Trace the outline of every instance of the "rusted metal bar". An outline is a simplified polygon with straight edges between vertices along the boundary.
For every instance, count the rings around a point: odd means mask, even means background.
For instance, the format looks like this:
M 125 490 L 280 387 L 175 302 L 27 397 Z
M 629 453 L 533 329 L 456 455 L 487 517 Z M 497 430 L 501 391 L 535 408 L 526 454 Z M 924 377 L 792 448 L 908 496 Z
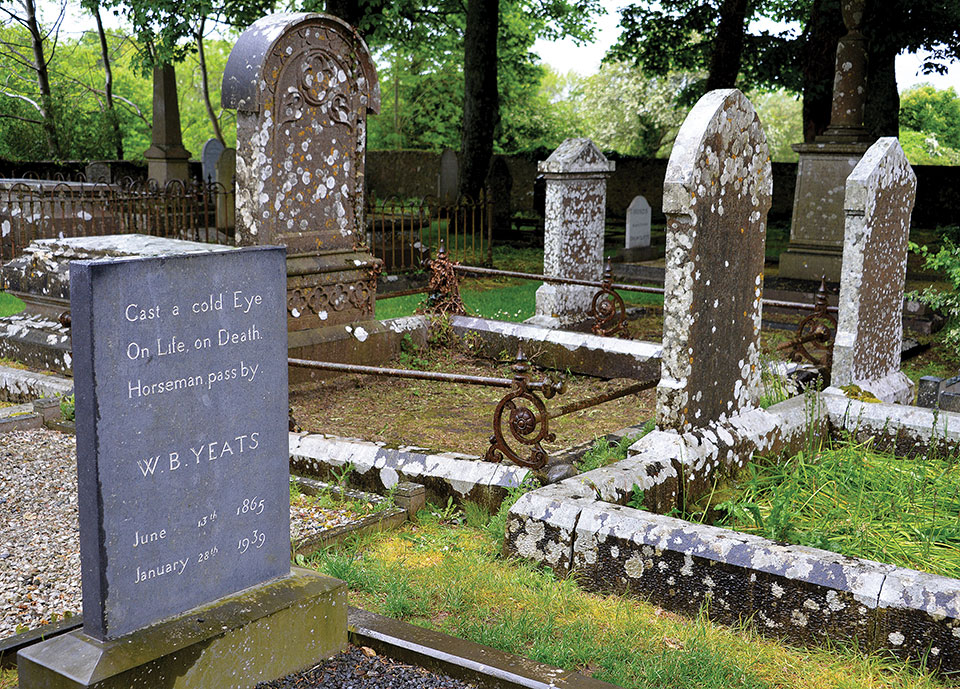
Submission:
M 553 419 L 624 397 L 629 395 L 634 394 L 656 387 L 660 379 L 656 379 L 633 384 L 621 389 L 606 393 L 601 394 L 565 405 L 556 410 L 549 413 L 548 418 Z
M 790 351 L 792 360 L 800 362 L 805 360 L 817 367 L 824 378 L 829 379 L 829 373 L 832 366 L 833 341 L 837 328 L 837 319 L 828 311 L 825 278 L 822 278 L 817 294 L 813 312 L 800 322 L 794 339 L 777 347 L 777 351 Z
M 377 375 L 402 378 L 483 386 L 508 388 L 514 386 L 514 380 L 509 378 L 499 378 L 465 375 L 431 371 L 424 371 L 339 363 L 288 358 L 288 365 L 305 368 L 371 375 Z M 549 381 L 530 382 L 528 388 L 535 390 L 542 390 L 555 384 Z
M 456 270 L 460 272 L 492 276 L 536 280 L 550 283 L 576 285 L 600 288 L 604 286 L 604 282 L 566 278 L 514 271 L 508 271 L 476 266 L 457 265 Z M 766 306 L 802 310 L 815 311 L 819 307 L 815 304 L 768 299 L 764 298 L 761 303 Z M 611 283 L 610 288 L 620 291 L 660 294 L 665 294 L 665 288 L 618 283 Z M 838 312 L 838 306 L 826 306 L 826 312 L 833 313 Z

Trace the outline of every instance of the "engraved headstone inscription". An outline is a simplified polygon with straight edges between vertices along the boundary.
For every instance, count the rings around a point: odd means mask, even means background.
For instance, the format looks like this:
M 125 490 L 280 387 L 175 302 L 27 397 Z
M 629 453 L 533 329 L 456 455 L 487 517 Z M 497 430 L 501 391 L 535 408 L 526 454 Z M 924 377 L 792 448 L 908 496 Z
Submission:
M 288 493 L 286 273 L 284 248 L 257 247 L 159 258 L 78 261 L 71 264 L 71 295 L 76 409 L 84 632 L 97 639 L 113 639 L 189 609 L 290 573 Z
M 649 202 L 642 196 L 637 195 L 631 202 L 627 210 L 625 248 L 629 249 L 649 247 L 651 243 L 651 208 Z

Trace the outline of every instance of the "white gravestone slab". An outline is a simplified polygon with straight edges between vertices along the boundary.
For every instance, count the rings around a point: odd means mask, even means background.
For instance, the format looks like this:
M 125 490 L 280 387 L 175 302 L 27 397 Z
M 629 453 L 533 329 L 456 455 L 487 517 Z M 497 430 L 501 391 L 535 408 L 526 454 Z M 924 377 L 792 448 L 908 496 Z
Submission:
M 627 209 L 625 249 L 629 249 L 649 247 L 651 243 L 651 206 L 643 196 L 635 196 Z

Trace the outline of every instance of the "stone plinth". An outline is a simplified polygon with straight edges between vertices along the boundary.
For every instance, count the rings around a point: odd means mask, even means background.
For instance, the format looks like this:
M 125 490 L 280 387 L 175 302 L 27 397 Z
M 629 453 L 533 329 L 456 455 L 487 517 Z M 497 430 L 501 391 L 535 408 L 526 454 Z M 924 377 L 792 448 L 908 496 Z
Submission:
M 681 126 L 669 160 L 664 185 L 664 211 L 667 217 L 665 291 L 661 377 L 657 390 L 657 426 L 682 432 L 706 426 L 755 406 L 760 386 L 759 344 L 766 221 L 772 198 L 772 169 L 765 135 L 751 103 L 741 92 L 731 89 L 710 91 L 700 99 Z
M 607 160 L 591 140 L 583 138 L 565 140 L 547 160 L 540 163 L 538 169 L 545 180 L 545 238 L 544 275 L 596 281 L 602 280 L 605 217 L 606 209 L 606 181 L 616 164 Z M 586 320 L 596 288 L 545 283 L 537 290 L 535 316 L 528 322 L 549 327 L 561 327 Z
M 288 576 L 201 607 L 183 615 L 114 640 L 100 641 L 78 630 L 26 648 L 18 655 L 18 676 L 21 689 L 85 688 L 120 689 L 160 687 L 200 689 L 246 688 L 299 671 L 341 651 L 346 645 L 347 624 L 346 586 L 340 581 L 295 568 Z
M 258 20 L 241 35 L 229 57 L 223 78 L 222 105 L 237 110 L 237 198 L 236 237 L 240 245 L 283 244 L 288 248 L 288 325 L 290 332 L 351 323 L 372 318 L 379 261 L 363 249 L 364 175 L 367 113 L 380 111 L 380 93 L 375 66 L 364 42 L 352 28 L 333 16 L 311 13 L 281 13 Z
M 792 146 L 800 155 L 798 170 L 789 247 L 780 257 L 779 277 L 818 281 L 824 275 L 829 282 L 840 281 L 843 247 L 844 225 L 844 197 L 846 180 L 870 145 L 863 143 L 813 143 Z
M 913 384 L 900 370 L 902 331 L 902 306 L 905 281 L 910 220 L 916 193 L 916 177 L 896 137 L 886 137 L 878 140 L 867 152 L 847 180 L 845 199 L 846 221 L 837 333 L 835 339 L 831 383 L 836 386 L 857 384 L 885 402 L 911 403 Z

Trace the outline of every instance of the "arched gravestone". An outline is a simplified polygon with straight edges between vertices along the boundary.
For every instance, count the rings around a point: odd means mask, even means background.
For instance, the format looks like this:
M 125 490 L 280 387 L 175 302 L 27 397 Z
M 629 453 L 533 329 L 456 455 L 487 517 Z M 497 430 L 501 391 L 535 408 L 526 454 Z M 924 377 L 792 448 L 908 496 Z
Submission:
M 665 176 L 663 206 L 667 219 L 665 291 L 661 379 L 657 389 L 657 418 L 659 427 L 687 431 L 730 416 L 755 404 L 760 388 L 759 342 L 766 220 L 772 197 L 772 171 L 765 135 L 752 105 L 740 91 L 731 89 L 711 91 L 702 97 L 684 121 L 674 145 Z
M 910 404 L 913 396 L 912 382 L 900 371 L 903 301 L 910 222 L 917 186 L 916 177 L 896 137 L 884 137 L 872 145 L 847 179 L 844 205 L 846 216 L 838 321 L 830 383 L 836 386 L 854 384 L 864 387 L 884 401 Z
M 440 159 L 440 166 L 438 176 L 438 197 L 440 204 L 453 206 L 456 202 L 458 178 L 459 170 L 457 152 L 447 147 L 442 153 Z
M 236 234 L 239 245 L 282 244 L 288 248 L 288 322 L 290 331 L 351 322 L 373 316 L 377 260 L 361 249 L 364 202 L 364 168 L 367 114 L 380 112 L 380 93 L 376 70 L 365 43 L 351 27 L 333 16 L 313 13 L 280 13 L 258 20 L 240 36 L 226 64 L 222 92 L 222 106 L 237 109 L 237 203 Z
M 218 178 L 216 170 L 218 162 L 226 147 L 218 139 L 208 139 L 204 144 L 201 152 L 202 174 L 202 182 L 206 183 L 217 182 Z

